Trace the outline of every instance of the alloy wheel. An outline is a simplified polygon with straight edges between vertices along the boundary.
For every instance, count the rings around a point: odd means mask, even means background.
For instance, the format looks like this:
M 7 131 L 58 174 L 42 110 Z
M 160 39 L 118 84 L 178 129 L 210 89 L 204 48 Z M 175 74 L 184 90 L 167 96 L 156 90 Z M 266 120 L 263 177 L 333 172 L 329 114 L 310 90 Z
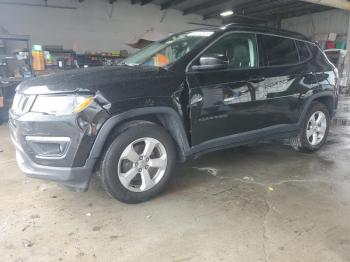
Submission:
M 163 178 L 167 165 L 167 154 L 164 145 L 159 141 L 153 138 L 145 137 L 146 138 L 141 138 L 134 141 L 127 146 L 122 153 L 118 163 L 118 176 L 122 185 L 129 190 L 135 192 L 144 192 L 154 187 Z
M 316 112 L 312 114 L 309 120 L 307 125 L 306 136 L 309 143 L 313 146 L 317 146 L 323 139 L 325 135 L 327 128 L 327 121 L 326 117 L 324 113 L 320 111 L 316 111 Z

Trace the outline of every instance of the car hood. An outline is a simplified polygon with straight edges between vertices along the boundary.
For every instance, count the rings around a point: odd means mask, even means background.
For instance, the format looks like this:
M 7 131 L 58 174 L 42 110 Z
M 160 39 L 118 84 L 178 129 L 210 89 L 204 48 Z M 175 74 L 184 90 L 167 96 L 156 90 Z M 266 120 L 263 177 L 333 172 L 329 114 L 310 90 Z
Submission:
M 121 96 L 135 96 L 135 89 L 148 89 L 145 87 L 154 85 L 154 82 L 164 82 L 169 76 L 170 72 L 166 70 L 152 67 L 143 67 L 137 66 L 133 67 L 129 66 L 114 66 L 112 67 L 99 67 L 79 69 L 67 71 L 45 76 L 40 76 L 23 82 L 17 87 L 16 92 L 24 94 L 50 94 L 65 93 L 80 92 L 95 93 L 99 92 L 107 98 L 109 94 L 114 95 L 117 93 Z M 145 91 L 138 95 L 146 95 L 147 91 Z

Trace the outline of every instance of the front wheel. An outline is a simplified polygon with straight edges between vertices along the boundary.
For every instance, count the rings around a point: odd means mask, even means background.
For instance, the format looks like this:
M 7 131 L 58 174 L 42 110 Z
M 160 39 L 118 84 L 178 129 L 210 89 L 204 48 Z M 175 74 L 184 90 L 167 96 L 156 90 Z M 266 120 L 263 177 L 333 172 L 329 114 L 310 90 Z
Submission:
M 324 104 L 317 102 L 313 102 L 310 109 L 305 118 L 301 132 L 296 136 L 291 138 L 290 142 L 294 149 L 299 150 L 305 152 L 313 152 L 319 150 L 324 144 L 326 142 L 329 131 L 330 123 L 330 117 L 329 112 L 327 108 Z
M 101 164 L 101 175 L 103 184 L 107 192 L 113 197 L 123 202 L 130 203 L 137 203 L 145 201 L 157 195 L 163 190 L 170 178 L 176 162 L 176 154 L 174 142 L 167 132 L 161 126 L 151 123 L 141 123 L 127 128 L 123 133 L 119 134 L 109 147 Z

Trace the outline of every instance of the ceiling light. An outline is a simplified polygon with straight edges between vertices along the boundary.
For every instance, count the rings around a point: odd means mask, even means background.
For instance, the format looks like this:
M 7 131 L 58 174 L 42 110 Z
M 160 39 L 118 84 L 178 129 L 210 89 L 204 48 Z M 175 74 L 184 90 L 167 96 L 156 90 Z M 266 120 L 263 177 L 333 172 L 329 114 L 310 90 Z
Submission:
M 220 16 L 225 17 L 233 15 L 235 13 L 231 10 L 227 10 L 227 11 L 222 12 L 221 11 Z

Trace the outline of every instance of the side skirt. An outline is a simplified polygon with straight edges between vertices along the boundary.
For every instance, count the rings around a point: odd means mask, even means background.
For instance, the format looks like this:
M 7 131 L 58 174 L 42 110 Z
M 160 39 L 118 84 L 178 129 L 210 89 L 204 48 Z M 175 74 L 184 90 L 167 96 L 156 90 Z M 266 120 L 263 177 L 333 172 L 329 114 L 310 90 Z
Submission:
M 300 128 L 299 124 L 287 124 L 283 125 L 279 125 L 265 128 L 232 135 L 220 138 L 213 139 L 202 143 L 191 148 L 187 155 L 187 159 L 191 159 L 196 158 L 204 154 L 215 151 L 235 147 L 250 144 L 255 144 L 263 140 L 272 139 L 278 139 L 287 138 L 297 134 Z

